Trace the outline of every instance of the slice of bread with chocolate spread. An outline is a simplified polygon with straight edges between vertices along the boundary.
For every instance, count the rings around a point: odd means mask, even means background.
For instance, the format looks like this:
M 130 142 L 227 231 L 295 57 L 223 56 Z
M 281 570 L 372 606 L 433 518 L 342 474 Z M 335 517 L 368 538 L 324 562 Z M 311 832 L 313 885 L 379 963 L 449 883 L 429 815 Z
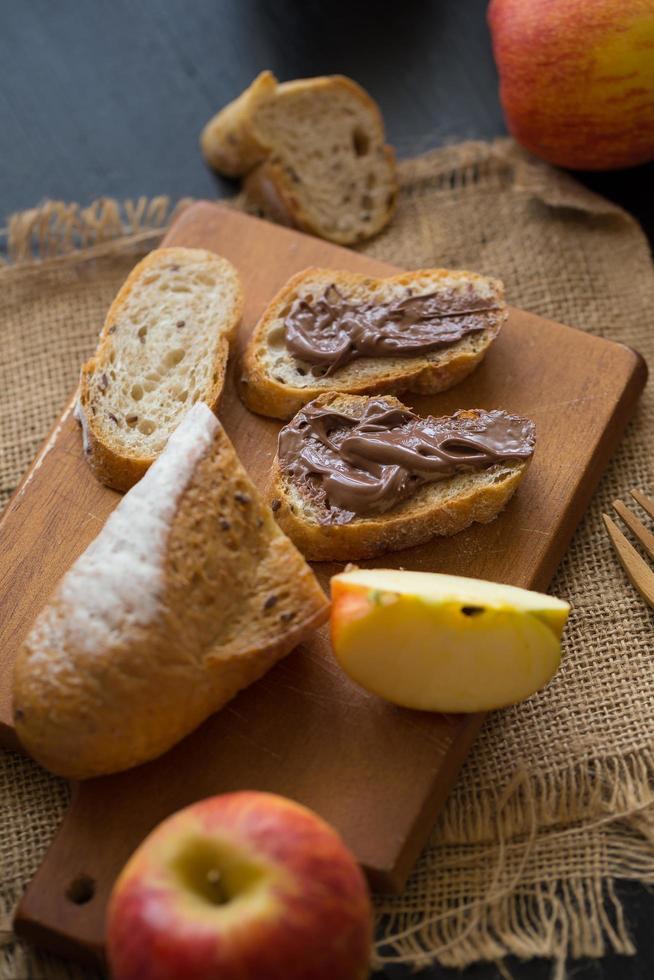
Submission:
M 398 186 L 393 148 L 384 143 L 384 123 L 377 104 L 359 85 L 343 75 L 296 80 L 279 84 L 270 71 L 262 72 L 242 95 L 219 112 L 202 130 L 201 149 L 209 165 L 227 176 L 246 176 L 245 198 L 266 217 L 342 244 L 350 244 L 373 236 L 389 221 L 395 207 Z
M 480 363 L 507 316 L 501 281 L 466 271 L 427 269 L 380 279 L 343 271 L 310 268 L 294 276 L 271 301 L 252 334 L 243 358 L 240 391 L 246 406 L 257 413 L 289 420 L 301 406 L 327 391 L 357 394 L 414 392 L 423 394 L 440 392 L 460 382 Z
M 109 308 L 96 352 L 82 368 L 76 416 L 82 425 L 85 455 L 98 480 L 118 490 L 128 490 L 143 474 L 163 449 L 182 416 L 194 402 L 202 401 L 215 411 L 222 392 L 230 341 L 241 317 L 243 298 L 239 275 L 229 261 L 207 250 L 178 247 L 154 250 L 134 268 Z
M 466 410 L 445 418 L 418 417 L 393 396 L 367 397 L 328 393 L 307 405 L 281 430 L 270 490 L 271 507 L 281 527 L 309 561 L 367 559 L 420 544 L 436 536 L 455 534 L 472 524 L 490 522 L 505 506 L 527 470 L 535 446 L 535 427 L 530 420 L 500 411 Z

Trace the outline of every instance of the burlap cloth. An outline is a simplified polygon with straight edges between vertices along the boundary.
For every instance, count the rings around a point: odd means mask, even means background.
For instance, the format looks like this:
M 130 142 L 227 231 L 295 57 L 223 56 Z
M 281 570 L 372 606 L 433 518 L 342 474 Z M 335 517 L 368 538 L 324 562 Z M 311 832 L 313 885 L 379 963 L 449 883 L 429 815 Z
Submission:
M 400 898 L 378 900 L 383 937 L 376 952 L 380 961 L 463 966 L 484 959 L 500 961 L 506 954 L 551 957 L 561 977 L 566 956 L 600 956 L 607 950 L 634 953 L 614 883 L 624 878 L 654 883 L 654 618 L 623 577 L 602 527 L 601 514 L 616 496 L 654 483 L 654 396 L 648 390 L 551 587 L 573 604 L 561 671 L 543 694 L 489 717 L 405 892 Z M 475 143 L 439 150 L 403 164 L 399 211 L 390 228 L 364 249 L 371 255 L 409 268 L 435 265 L 466 267 L 503 277 L 511 303 L 634 346 L 654 363 L 654 279 L 642 230 L 625 213 L 503 141 L 493 145 Z M 90 353 L 110 300 L 136 258 L 155 244 L 168 217 L 165 200 L 132 207 L 126 217 L 109 201 L 87 211 L 54 206 L 17 217 L 10 227 L 10 264 L 0 270 L 0 490 L 6 500 L 74 386 L 80 361 Z M 0 758 L 2 901 L 4 912 L 2 977 L 83 976 L 82 970 L 13 943 L 9 915 L 58 826 L 68 799 L 65 785 L 13 753 Z M 125 217 L 135 234 L 125 237 Z M 33 263 L 34 250 L 46 260 Z

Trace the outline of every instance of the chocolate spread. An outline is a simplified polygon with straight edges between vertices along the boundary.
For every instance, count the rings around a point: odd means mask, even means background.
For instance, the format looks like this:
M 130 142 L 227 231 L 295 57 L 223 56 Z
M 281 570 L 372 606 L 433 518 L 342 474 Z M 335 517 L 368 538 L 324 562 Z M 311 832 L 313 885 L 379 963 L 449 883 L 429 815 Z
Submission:
M 464 290 L 444 289 L 422 295 L 408 295 L 402 299 L 383 303 L 354 303 L 345 299 L 333 283 L 312 303 L 298 296 L 284 321 L 286 347 L 296 359 L 314 365 L 314 372 L 327 376 L 354 360 L 363 357 L 415 357 L 455 343 L 471 333 L 484 330 L 496 322 L 496 317 L 488 317 L 501 309 L 492 297 L 481 296 L 470 283 Z
M 280 468 L 319 504 L 322 523 L 345 524 L 356 517 L 383 513 L 408 497 L 424 484 L 448 478 L 460 473 L 486 469 L 501 462 L 526 460 L 533 454 L 536 428 L 530 420 L 498 410 L 460 411 L 449 417 L 419 417 L 406 409 L 392 408 L 384 398 L 371 398 L 358 416 L 341 413 L 326 405 L 308 404 L 280 431 L 278 453 Z

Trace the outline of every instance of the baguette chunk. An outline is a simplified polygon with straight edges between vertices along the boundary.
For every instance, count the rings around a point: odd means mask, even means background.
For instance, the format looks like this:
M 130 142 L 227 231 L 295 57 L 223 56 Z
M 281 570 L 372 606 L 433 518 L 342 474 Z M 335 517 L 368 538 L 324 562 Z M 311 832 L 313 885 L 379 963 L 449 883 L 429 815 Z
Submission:
M 215 411 L 222 392 L 230 342 L 241 316 L 243 300 L 239 275 L 229 261 L 206 250 L 177 247 L 154 250 L 134 268 L 109 309 L 96 352 L 82 368 L 76 416 L 82 425 L 85 455 L 98 480 L 118 490 L 128 490 L 143 474 L 164 448 L 181 417 L 195 401 L 202 401 Z
M 297 80 L 279 84 L 270 71 L 262 72 L 247 90 L 206 124 L 201 137 L 202 152 L 210 165 L 226 176 L 246 176 L 245 191 L 247 200 L 266 217 L 342 244 L 351 244 L 373 236 L 389 221 L 395 207 L 398 187 L 394 151 L 384 143 L 384 124 L 379 108 L 365 90 L 345 76 L 331 76 Z
M 354 273 L 320 268 L 309 268 L 291 278 L 268 305 L 250 338 L 243 358 L 240 385 L 241 397 L 249 409 L 257 413 L 283 419 L 291 419 L 302 406 L 325 392 L 337 391 L 349 394 L 404 393 L 432 394 L 448 389 L 461 381 L 479 365 L 507 317 L 503 285 L 499 280 L 464 271 L 429 269 L 406 273 L 384 279 L 378 279 Z M 457 296 L 471 291 L 490 308 L 481 314 L 483 329 L 468 334 L 458 341 L 417 356 L 365 357 L 348 363 L 329 374 L 316 373 L 313 365 L 297 359 L 287 348 L 285 320 L 298 300 L 313 303 L 334 285 L 348 302 L 366 304 L 387 303 L 428 294 Z
M 223 429 L 207 406 L 200 402 L 191 408 L 148 473 L 120 502 L 96 538 L 60 582 L 26 640 L 15 665 L 14 712 L 17 734 L 30 755 L 51 771 L 74 780 L 125 770 L 162 754 L 284 656 L 328 616 L 328 603 L 309 566 L 279 528 L 249 479 Z

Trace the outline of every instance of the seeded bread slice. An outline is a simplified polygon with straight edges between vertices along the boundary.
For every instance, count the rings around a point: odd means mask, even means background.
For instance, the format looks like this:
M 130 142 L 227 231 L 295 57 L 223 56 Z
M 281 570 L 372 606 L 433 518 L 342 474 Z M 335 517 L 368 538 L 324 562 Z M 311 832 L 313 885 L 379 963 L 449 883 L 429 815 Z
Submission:
M 245 185 L 246 199 L 265 216 L 344 245 L 367 239 L 384 227 L 394 211 L 398 188 L 394 150 L 384 143 L 384 123 L 377 104 L 358 84 L 343 76 L 329 76 L 279 83 L 269 70 L 260 74 L 240 97 L 220 111 L 205 127 L 201 136 L 201 147 L 208 164 L 227 176 L 248 176 Z
M 17 732 L 25 748 L 45 767 L 69 779 L 81 779 L 126 769 L 158 756 L 189 733 L 241 689 L 258 678 L 328 617 L 328 602 L 307 563 L 281 531 L 247 475 L 223 429 L 206 405 L 199 403 L 190 409 L 147 474 L 121 501 L 96 538 L 61 581 L 26 640 L 17 660 L 14 684 L 14 713 Z
M 190 405 L 201 400 L 216 410 L 222 392 L 230 340 L 240 319 L 243 301 L 238 271 L 225 259 L 206 250 L 179 247 L 154 250 L 133 269 L 109 309 L 95 355 L 82 367 L 77 415 L 82 426 L 86 458 L 100 481 L 119 490 L 129 489 L 144 473 L 166 445 L 167 440 Z
M 306 491 L 281 470 L 277 457 L 274 462 L 269 493 L 272 508 L 279 525 L 309 561 L 345 561 L 375 557 L 421 544 L 437 536 L 451 536 L 475 523 L 487 523 L 497 516 L 511 498 L 527 469 L 530 461 L 502 462 L 482 471 L 459 474 L 446 480 L 425 484 L 410 497 L 381 515 L 354 518 L 349 524 L 323 524 L 321 519 L 326 513 Z M 319 396 L 315 404 L 329 406 L 337 411 L 360 419 L 370 398 L 330 393 Z M 386 396 L 384 400 L 390 408 L 407 409 L 397 398 Z M 478 411 L 473 409 L 465 414 L 474 419 Z
M 248 408 L 257 413 L 288 420 L 305 404 L 327 391 L 359 394 L 412 392 L 426 394 L 443 391 L 459 383 L 480 363 L 507 316 L 503 284 L 498 280 L 465 271 L 434 269 L 418 270 L 383 279 L 377 279 L 354 273 L 310 267 L 291 278 L 266 308 L 249 341 L 243 359 L 240 386 L 241 397 Z M 364 358 L 349 363 L 324 378 L 312 373 L 312 365 L 298 361 L 286 348 L 284 321 L 297 297 L 310 301 L 319 297 L 334 283 L 344 298 L 353 302 L 383 302 L 405 299 L 411 290 L 414 296 L 445 290 L 466 290 L 471 286 L 497 309 L 484 315 L 488 324 L 483 331 L 470 334 L 454 344 L 418 357 Z

